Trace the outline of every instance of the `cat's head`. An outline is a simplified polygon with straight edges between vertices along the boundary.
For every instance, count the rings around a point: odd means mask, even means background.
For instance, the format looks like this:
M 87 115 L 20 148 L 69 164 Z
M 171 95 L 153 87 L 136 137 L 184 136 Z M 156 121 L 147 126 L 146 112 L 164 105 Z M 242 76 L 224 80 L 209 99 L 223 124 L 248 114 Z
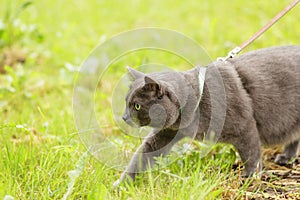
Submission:
M 145 74 L 128 67 L 128 71 L 133 80 L 129 90 L 126 96 L 126 107 L 125 112 L 122 118 L 127 123 L 132 126 L 148 126 L 156 128 L 165 128 L 169 127 L 175 123 L 178 119 L 180 114 L 180 105 L 175 95 L 161 78 L 162 74 Z

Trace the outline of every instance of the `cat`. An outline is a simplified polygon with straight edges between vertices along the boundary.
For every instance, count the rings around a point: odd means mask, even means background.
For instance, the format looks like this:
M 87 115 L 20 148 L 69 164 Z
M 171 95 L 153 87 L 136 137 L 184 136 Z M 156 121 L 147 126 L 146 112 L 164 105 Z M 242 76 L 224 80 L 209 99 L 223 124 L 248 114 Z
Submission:
M 168 154 L 172 146 L 178 141 L 185 137 L 192 137 L 198 140 L 213 136 L 219 142 L 232 144 L 238 152 L 245 166 L 245 176 L 250 176 L 262 170 L 261 155 L 261 146 L 285 145 L 283 153 L 276 156 L 275 162 L 281 165 L 285 164 L 297 155 L 300 138 L 300 46 L 292 45 L 288 46 L 279 46 L 256 50 L 225 61 L 216 61 L 207 66 L 205 76 L 203 91 L 199 90 L 199 72 L 200 68 L 196 67 L 190 70 L 182 72 L 169 71 L 146 74 L 128 67 L 128 71 L 133 80 L 126 97 L 126 108 L 122 119 L 131 126 L 149 126 L 154 128 L 145 139 L 132 158 L 130 162 L 118 181 L 114 185 L 134 180 L 137 174 L 152 166 L 155 162 L 154 157 Z M 216 124 L 211 128 L 212 120 Z

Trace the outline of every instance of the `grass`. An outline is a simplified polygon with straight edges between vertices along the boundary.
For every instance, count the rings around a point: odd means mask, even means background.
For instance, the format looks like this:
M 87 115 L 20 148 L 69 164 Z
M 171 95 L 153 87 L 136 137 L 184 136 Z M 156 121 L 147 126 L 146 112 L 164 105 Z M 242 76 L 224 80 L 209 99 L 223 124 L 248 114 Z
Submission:
M 10 195 L 17 199 L 61 199 L 67 191 L 70 180 L 68 172 L 74 170 L 78 176 L 68 199 L 205 199 L 244 198 L 250 183 L 242 181 L 239 177 L 239 170 L 232 170 L 235 154 L 230 146 L 217 145 L 207 157 L 201 159 L 197 150 L 174 157 L 175 162 L 155 172 L 142 174 L 135 184 L 121 190 L 112 190 L 111 186 L 121 172 L 106 167 L 90 155 L 76 165 L 86 150 L 78 135 L 73 117 L 72 102 L 73 86 L 76 75 L 76 70 L 97 44 L 123 31 L 147 26 L 166 28 L 176 30 L 194 39 L 208 52 L 212 59 L 226 55 L 229 50 L 242 43 L 291 1 L 286 0 L 266 1 L 240 1 L 236 0 L 224 1 L 215 0 L 207 1 L 149 1 L 122 1 L 118 0 L 106 1 L 48 1 L 34 1 L 15 18 L 21 22 L 13 27 L 13 31 L 22 33 L 8 48 L 19 48 L 26 54 L 26 63 L 7 68 L 8 73 L 0 75 L 0 198 Z M 298 6 L 250 46 L 246 51 L 275 45 L 292 44 L 300 44 L 300 26 L 297 25 L 300 14 Z M 95 98 L 106 99 L 104 105 L 97 105 L 97 117 L 105 127 L 106 134 L 120 136 L 121 131 L 114 122 L 110 108 L 111 90 L 121 73 L 117 70 L 109 72 L 117 76 L 108 75 L 104 82 L 105 88 L 99 87 Z M 114 65 L 121 67 L 133 63 L 137 65 L 145 59 L 137 54 L 116 62 Z M 0 3 L 0 13 L 5 13 L 9 1 L 13 12 L 25 1 L 5 0 Z M 176 66 L 176 61 L 164 54 L 152 55 L 178 69 L 187 69 L 188 66 Z M 21 29 L 27 26 L 34 25 L 33 33 L 26 29 Z

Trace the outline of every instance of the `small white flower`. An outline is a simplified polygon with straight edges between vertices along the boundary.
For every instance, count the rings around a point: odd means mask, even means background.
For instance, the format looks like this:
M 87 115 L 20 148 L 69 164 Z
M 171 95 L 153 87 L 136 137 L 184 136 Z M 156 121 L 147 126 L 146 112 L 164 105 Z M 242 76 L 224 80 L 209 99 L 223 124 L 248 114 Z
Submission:
M 3 19 L 0 19 L 0 30 L 4 30 L 6 28 L 6 24 L 1 20 Z

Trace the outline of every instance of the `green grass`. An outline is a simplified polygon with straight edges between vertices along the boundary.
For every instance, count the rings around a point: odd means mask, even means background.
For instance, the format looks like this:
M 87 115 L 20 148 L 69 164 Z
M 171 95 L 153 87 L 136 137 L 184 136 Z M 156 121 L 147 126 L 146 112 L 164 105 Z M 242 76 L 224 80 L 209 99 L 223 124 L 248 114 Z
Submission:
M 69 63 L 77 68 L 97 44 L 123 31 L 144 27 L 158 27 L 176 30 L 194 39 L 208 52 L 212 59 L 226 55 L 228 51 L 245 41 L 272 17 L 288 4 L 289 0 L 263 1 L 214 0 L 208 1 L 182 1 L 178 0 L 154 1 L 123 1 L 119 0 L 105 1 L 70 1 L 54 1 L 46 0 L 34 2 L 21 13 L 18 18 L 24 25 L 35 25 L 38 37 L 26 31 L 21 37 L 14 41 L 13 45 L 24 50 L 28 56 L 25 64 L 14 68 L 6 74 L 0 74 L 0 199 L 9 194 L 17 199 L 61 199 L 67 191 L 70 180 L 68 172 L 77 168 L 76 164 L 86 150 L 79 137 L 74 123 L 72 105 L 73 84 L 77 74 L 65 66 Z M 244 183 L 239 178 L 239 171 L 231 170 L 235 155 L 229 146 L 218 145 L 206 158 L 199 158 L 197 151 L 177 156 L 172 164 L 158 171 L 141 175 L 135 184 L 119 190 L 112 190 L 112 184 L 119 177 L 120 172 L 106 167 L 90 155 L 86 157 L 84 164 L 77 165 L 83 168 L 68 199 L 205 199 L 244 198 L 249 182 Z M 299 22 L 300 14 L 298 6 L 250 46 L 246 51 L 276 45 L 300 43 L 300 29 Z M 105 88 L 100 88 L 96 91 L 103 94 L 102 98 L 107 99 L 105 105 L 97 105 L 97 118 L 104 123 L 106 134 L 120 135 L 120 130 L 113 121 L 110 106 L 110 92 L 118 78 L 108 76 Z M 5 0 L 0 3 L 0 17 L 5 12 L 9 1 L 13 11 L 24 1 Z M 163 59 L 163 63 L 171 63 L 174 68 L 187 70 L 188 66 L 176 66 L 176 61 L 164 54 L 160 54 L 156 58 Z M 118 61 L 114 65 L 123 66 L 123 64 L 141 63 L 143 59 L 136 56 L 130 56 L 125 60 Z M 121 75 L 117 70 L 111 72 Z

